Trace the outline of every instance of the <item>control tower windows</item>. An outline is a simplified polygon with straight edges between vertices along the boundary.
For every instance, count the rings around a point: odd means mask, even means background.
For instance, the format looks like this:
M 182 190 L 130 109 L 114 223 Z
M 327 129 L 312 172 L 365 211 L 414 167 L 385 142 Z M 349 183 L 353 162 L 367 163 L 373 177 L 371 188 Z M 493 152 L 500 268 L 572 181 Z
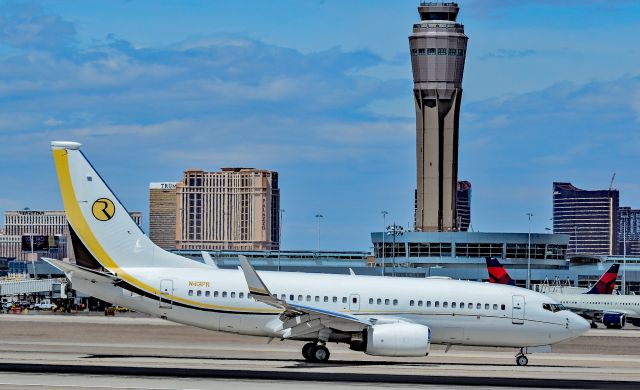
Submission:
M 418 55 L 425 55 L 425 50 L 424 48 L 420 48 L 419 50 L 418 48 Z
M 457 53 L 457 49 L 449 49 L 448 54 L 452 56 L 455 56 Z
M 458 49 L 457 54 L 459 56 L 463 56 L 464 54 L 464 49 Z
M 427 51 L 427 55 L 435 55 L 436 53 L 436 49 L 434 48 L 428 48 Z
M 439 48 L 438 51 L 438 55 L 446 55 L 447 53 L 447 49 L 445 48 Z
M 415 55 L 413 56 L 417 55 L 417 49 L 412 49 L 411 51 L 412 55 Z

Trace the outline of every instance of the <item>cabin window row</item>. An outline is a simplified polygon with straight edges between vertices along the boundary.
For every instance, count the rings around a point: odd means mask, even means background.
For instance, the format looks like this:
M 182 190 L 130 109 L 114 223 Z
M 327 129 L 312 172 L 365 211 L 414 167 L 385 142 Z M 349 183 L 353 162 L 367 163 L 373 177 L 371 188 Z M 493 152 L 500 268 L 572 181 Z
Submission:
M 460 56 L 464 56 L 464 49 L 456 49 L 452 48 L 448 49 L 444 48 L 418 48 L 411 50 L 412 55 L 416 55 L 420 56 L 425 55 L 439 55 Z
M 213 296 L 215 298 L 219 297 L 226 298 L 228 297 L 233 298 L 243 299 L 246 298 L 251 298 L 249 293 L 240 292 L 238 293 L 234 292 L 220 291 L 222 292 L 216 291 L 211 292 L 207 290 L 203 291 L 204 290 L 188 290 L 188 296 L 194 296 L 202 297 L 200 296 L 209 297 Z

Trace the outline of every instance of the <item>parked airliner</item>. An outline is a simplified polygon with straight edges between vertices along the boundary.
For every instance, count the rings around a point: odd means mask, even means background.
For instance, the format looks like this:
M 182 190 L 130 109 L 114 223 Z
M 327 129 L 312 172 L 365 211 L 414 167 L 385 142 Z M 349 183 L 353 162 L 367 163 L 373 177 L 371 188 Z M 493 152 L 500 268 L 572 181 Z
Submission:
M 557 293 L 552 291 L 544 293 L 558 301 L 570 310 L 590 320 L 592 328 L 597 328 L 596 320 L 600 320 L 608 328 L 623 328 L 627 319 L 635 326 L 640 326 L 640 295 L 612 295 L 620 264 L 613 264 L 590 289 L 583 293 Z M 497 258 L 486 258 L 490 283 L 515 284 Z
M 427 356 L 431 344 L 512 347 L 521 349 L 516 356 L 517 365 L 527 365 L 527 353 L 549 351 L 552 344 L 582 335 L 590 327 L 587 321 L 567 310 L 553 298 L 517 287 L 446 279 L 419 279 L 373 276 L 317 274 L 256 271 L 245 257 L 240 257 L 241 269 L 218 269 L 205 253 L 203 264 L 160 249 L 140 230 L 121 203 L 81 152 L 79 143 L 71 142 L 52 142 L 53 155 L 77 264 L 48 259 L 51 264 L 64 271 L 76 290 L 112 303 L 175 322 L 212 330 L 281 339 L 307 341 L 302 350 L 305 359 L 312 362 L 326 362 L 329 358 L 328 342 L 347 343 L 351 349 L 378 356 Z

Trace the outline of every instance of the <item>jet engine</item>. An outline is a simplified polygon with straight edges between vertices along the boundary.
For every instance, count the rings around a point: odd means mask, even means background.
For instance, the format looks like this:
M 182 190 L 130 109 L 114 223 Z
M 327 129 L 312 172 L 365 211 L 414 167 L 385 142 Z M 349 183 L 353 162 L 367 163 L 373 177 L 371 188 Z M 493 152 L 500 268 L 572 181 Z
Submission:
M 370 326 L 360 334 L 353 336 L 350 345 L 351 349 L 362 351 L 369 355 L 384 356 L 400 356 L 405 357 L 424 356 L 428 355 L 431 342 L 431 330 L 426 326 L 418 324 L 404 323 L 391 323 Z
M 610 312 L 603 313 L 602 321 L 604 325 L 608 328 L 615 328 L 619 329 L 624 327 L 626 321 L 626 317 L 624 313 Z

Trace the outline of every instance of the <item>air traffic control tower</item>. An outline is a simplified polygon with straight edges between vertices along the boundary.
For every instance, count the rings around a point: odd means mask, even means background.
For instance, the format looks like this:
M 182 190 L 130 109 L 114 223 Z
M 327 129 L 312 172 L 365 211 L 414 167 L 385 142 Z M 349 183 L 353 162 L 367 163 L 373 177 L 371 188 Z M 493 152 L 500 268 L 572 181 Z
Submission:
M 459 225 L 456 213 L 456 200 L 458 165 L 458 142 L 459 114 L 462 95 L 462 82 L 468 37 L 464 33 L 464 26 L 456 22 L 459 6 L 455 3 L 439 3 L 421 2 L 418 9 L 422 21 L 413 25 L 413 33 L 409 38 L 414 85 L 413 90 L 416 110 L 417 156 L 417 173 L 416 230 L 428 232 L 447 231 L 457 231 Z

